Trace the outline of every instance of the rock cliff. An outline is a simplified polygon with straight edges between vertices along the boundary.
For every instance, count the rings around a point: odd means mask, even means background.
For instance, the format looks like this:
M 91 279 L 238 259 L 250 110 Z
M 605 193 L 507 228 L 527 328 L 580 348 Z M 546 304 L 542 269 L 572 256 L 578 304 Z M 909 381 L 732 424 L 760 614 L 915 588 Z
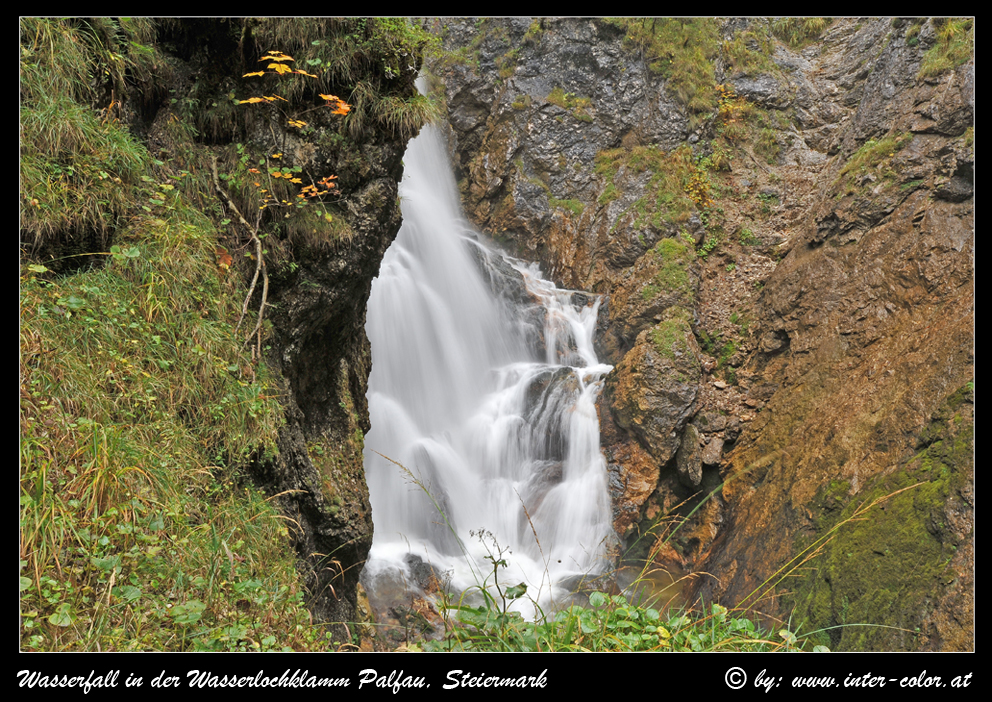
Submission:
M 848 623 L 877 623 L 902 629 L 837 628 L 823 641 L 835 649 L 942 650 L 973 648 L 974 21 L 937 19 L 816 20 L 516 19 L 438 21 L 450 57 L 436 68 L 447 102 L 454 156 L 468 215 L 519 255 L 539 260 L 557 283 L 606 295 L 599 353 L 615 367 L 600 402 L 603 449 L 610 463 L 616 529 L 630 547 L 628 554 L 680 573 L 708 573 L 685 580 L 687 593 L 817 629 Z

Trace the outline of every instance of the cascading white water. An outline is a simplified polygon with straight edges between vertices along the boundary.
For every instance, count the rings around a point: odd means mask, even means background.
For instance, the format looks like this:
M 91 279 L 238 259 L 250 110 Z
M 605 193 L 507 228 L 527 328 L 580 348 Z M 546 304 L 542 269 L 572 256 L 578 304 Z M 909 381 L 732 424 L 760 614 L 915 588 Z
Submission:
M 455 592 L 479 586 L 491 574 L 495 544 L 507 551 L 500 581 L 528 584 L 528 595 L 546 609 L 579 576 L 604 570 L 604 551 L 612 535 L 605 463 L 599 448 L 599 425 L 594 403 L 609 366 L 598 363 L 592 341 L 599 301 L 592 296 L 559 290 L 539 276 L 537 268 L 505 257 L 483 246 L 465 224 L 442 139 L 435 128 L 427 126 L 406 151 L 404 179 L 400 187 L 404 225 L 384 258 L 369 301 L 366 327 L 373 353 L 368 395 L 371 429 L 365 440 L 365 463 L 376 534 L 362 581 L 374 592 L 378 580 L 410 581 L 411 553 L 446 576 Z

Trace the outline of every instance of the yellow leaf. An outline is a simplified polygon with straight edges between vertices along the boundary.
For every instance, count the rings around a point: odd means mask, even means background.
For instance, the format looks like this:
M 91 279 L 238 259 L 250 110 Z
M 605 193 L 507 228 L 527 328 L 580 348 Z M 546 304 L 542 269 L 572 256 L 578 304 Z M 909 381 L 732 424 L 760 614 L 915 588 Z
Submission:
M 292 71 L 289 67 L 279 63 L 273 63 L 266 67 L 271 69 L 281 74 L 287 73 L 291 73 Z
M 337 96 L 321 94 L 319 96 L 327 101 L 327 106 L 335 108 L 333 110 L 333 114 L 346 114 L 350 111 L 351 107 Z
M 240 104 L 249 103 L 257 103 L 262 102 L 265 100 L 263 98 L 255 97 L 244 100 L 239 101 Z
M 265 72 L 263 71 L 259 71 L 257 72 L 253 72 L 245 74 L 244 75 L 243 77 L 259 76 L 263 76 Z

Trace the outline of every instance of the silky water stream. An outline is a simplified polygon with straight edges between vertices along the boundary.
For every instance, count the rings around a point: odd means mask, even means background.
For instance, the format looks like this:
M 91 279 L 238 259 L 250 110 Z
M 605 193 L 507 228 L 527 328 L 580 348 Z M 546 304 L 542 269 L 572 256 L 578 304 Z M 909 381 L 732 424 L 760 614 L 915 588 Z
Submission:
M 373 354 L 368 396 L 371 429 L 366 437 L 364 459 L 373 512 L 374 542 L 362 579 L 373 603 L 399 599 L 397 592 L 417 593 L 431 575 L 456 596 L 492 584 L 493 558 L 507 561 L 497 572 L 501 584 L 527 584 L 527 594 L 513 603 L 526 616 L 533 616 L 535 602 L 548 612 L 583 578 L 607 569 L 606 552 L 613 538 L 605 462 L 601 454 L 595 401 L 610 366 L 599 363 L 592 346 L 599 301 L 594 295 L 557 289 L 541 277 L 536 266 L 505 257 L 483 243 L 464 221 L 441 134 L 429 126 L 408 147 L 400 190 L 404 224 L 385 255 L 369 301 L 366 327 Z

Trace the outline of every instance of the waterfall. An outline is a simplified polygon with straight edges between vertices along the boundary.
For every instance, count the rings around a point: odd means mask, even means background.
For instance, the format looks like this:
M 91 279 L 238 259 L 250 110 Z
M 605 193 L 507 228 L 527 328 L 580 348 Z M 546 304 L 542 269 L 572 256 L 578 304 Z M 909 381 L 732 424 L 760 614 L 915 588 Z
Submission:
M 492 571 L 491 557 L 504 550 L 500 580 L 510 584 L 527 583 L 529 597 L 517 601 L 523 609 L 531 598 L 547 609 L 582 576 L 606 569 L 605 551 L 613 535 L 604 459 L 601 454 L 595 400 L 610 366 L 598 362 L 592 343 L 599 301 L 596 296 L 558 289 L 541 277 L 536 266 L 506 257 L 485 245 L 464 221 L 443 140 L 436 128 L 429 126 L 408 146 L 400 192 L 404 224 L 384 257 L 369 300 L 366 327 L 373 355 L 368 395 L 371 429 L 365 440 L 364 458 L 373 512 L 374 542 L 362 579 L 371 593 L 384 582 L 415 584 L 417 567 L 427 563 L 457 593 L 479 586 Z

